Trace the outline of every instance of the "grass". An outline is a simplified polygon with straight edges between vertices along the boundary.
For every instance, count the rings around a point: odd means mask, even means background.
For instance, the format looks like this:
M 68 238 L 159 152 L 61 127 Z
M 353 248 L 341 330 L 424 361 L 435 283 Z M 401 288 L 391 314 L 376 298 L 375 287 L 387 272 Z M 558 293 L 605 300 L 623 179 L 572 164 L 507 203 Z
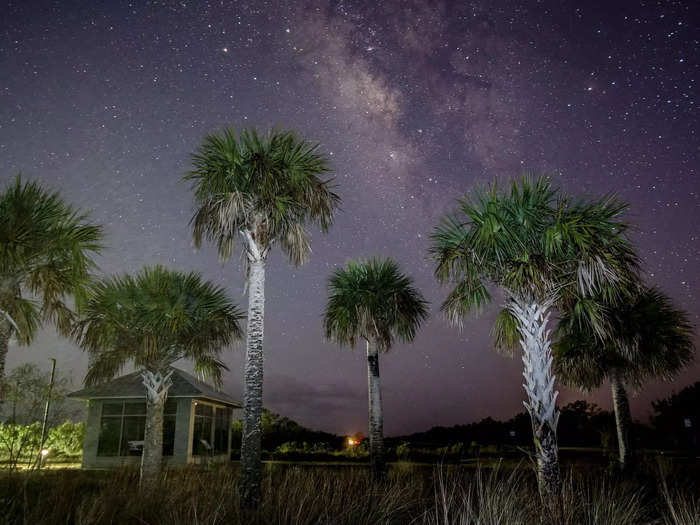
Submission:
M 242 517 L 237 504 L 238 474 L 235 465 L 207 471 L 193 468 L 168 470 L 154 487 L 139 492 L 137 469 L 108 471 L 56 470 L 0 473 L 0 524 L 169 524 L 295 524 L 361 525 L 366 524 L 460 525 L 511 525 L 548 523 L 542 514 L 533 474 L 529 468 L 463 468 L 455 465 L 431 468 L 400 464 L 392 466 L 387 483 L 373 486 L 369 483 L 366 468 L 362 466 L 296 466 L 269 463 L 266 467 L 263 485 L 263 505 L 256 515 Z M 694 478 L 683 472 L 622 480 L 599 472 L 594 475 L 565 475 L 560 525 L 622 525 L 655 524 L 687 525 L 700 523 L 700 500 L 697 488 L 677 480 Z

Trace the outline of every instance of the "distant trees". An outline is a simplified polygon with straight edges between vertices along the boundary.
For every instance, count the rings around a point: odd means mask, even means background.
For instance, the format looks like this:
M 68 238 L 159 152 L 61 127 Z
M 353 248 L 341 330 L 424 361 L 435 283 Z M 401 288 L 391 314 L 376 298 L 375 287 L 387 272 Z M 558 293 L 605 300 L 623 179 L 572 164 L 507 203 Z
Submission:
M 503 446 L 508 445 L 522 447 L 532 444 L 532 429 L 530 415 L 526 412 L 520 412 L 508 420 L 502 421 L 487 417 L 475 422 L 448 427 L 436 426 L 426 431 L 393 438 L 387 440 L 395 443 L 405 441 L 420 447 L 442 447 L 462 443 L 468 445 L 473 442 L 483 446 Z M 560 423 L 557 440 L 564 446 L 587 447 L 600 447 L 609 433 L 615 433 L 614 417 L 610 412 L 602 410 L 597 406 L 584 400 L 579 400 L 560 407 Z
M 272 412 L 264 408 L 261 420 L 262 436 L 262 449 L 266 451 L 273 451 L 282 444 L 289 442 L 307 442 L 313 444 L 326 444 L 334 448 L 340 448 L 345 441 L 345 437 L 321 431 L 312 430 L 303 426 L 289 418 Z M 243 420 L 233 421 L 232 448 L 239 449 L 241 444 Z
M 160 471 L 162 459 L 163 411 L 171 381 L 171 364 L 181 359 L 193 360 L 196 373 L 220 385 L 222 372 L 227 366 L 220 360 L 223 348 L 243 337 L 239 322 L 243 316 L 230 300 L 223 289 L 203 280 L 198 273 L 183 273 L 157 266 L 145 268 L 135 276 L 127 275 L 105 278 L 90 287 L 79 322 L 75 326 L 74 335 L 79 345 L 90 354 L 91 358 L 85 382 L 89 385 L 112 379 L 130 361 L 141 373 L 146 391 L 146 423 L 141 468 L 141 483 L 150 484 Z
M 3 422 L 14 424 L 26 425 L 36 422 L 41 422 L 44 408 L 49 392 L 50 374 L 40 370 L 36 364 L 27 363 L 13 368 L 5 379 L 5 401 L 0 408 Z M 68 377 L 58 374 L 51 389 L 51 409 L 48 422 L 49 428 L 59 422 L 76 417 L 83 409 L 82 405 L 75 401 L 65 400 L 70 388 L 70 383 Z
M 397 263 L 390 259 L 372 259 L 365 261 L 350 261 L 346 267 L 336 270 L 329 279 L 328 288 L 329 297 L 324 317 L 325 336 L 343 346 L 354 347 L 359 340 L 365 340 L 368 374 L 370 461 L 373 479 L 384 479 L 385 467 L 383 437 L 383 418 L 379 366 L 379 354 L 390 350 L 396 340 L 411 342 L 421 324 L 428 316 L 427 302 L 413 284 L 413 280 L 402 273 Z
M 700 381 L 699 381 L 663 399 L 657 400 L 652 402 L 654 413 L 651 417 L 651 421 L 657 433 L 661 445 L 671 448 L 700 448 Z
M 46 321 L 53 323 L 60 334 L 69 336 L 75 317 L 69 301 L 80 298 L 95 266 L 93 258 L 102 248 L 102 227 L 90 222 L 87 215 L 66 203 L 57 192 L 48 191 L 35 182 L 25 182 L 19 176 L 0 193 L 0 384 L 4 378 L 5 361 L 11 336 L 15 336 L 20 344 L 27 345 L 31 343 L 39 326 Z
M 261 135 L 255 130 L 246 130 L 238 136 L 231 128 L 219 134 L 207 136 L 193 156 L 193 168 L 185 178 L 194 182 L 196 210 L 192 222 L 195 244 L 199 247 L 203 239 L 215 242 L 221 259 L 226 260 L 233 254 L 235 239 L 240 238 L 243 248 L 249 299 L 244 390 L 244 428 L 241 452 L 242 474 L 240 489 L 242 507 L 256 508 L 260 503 L 261 465 L 261 427 L 263 383 L 264 289 L 267 254 L 277 243 L 293 265 L 300 265 L 307 260 L 311 252 L 308 225 L 315 224 L 326 231 L 341 200 L 332 190 L 329 180 L 323 178 L 329 171 L 327 159 L 317 151 L 317 146 L 302 139 L 292 132 L 274 131 Z
M 397 457 L 403 452 L 410 458 L 414 449 L 446 449 L 455 450 L 461 447 L 462 456 L 473 455 L 481 447 L 525 447 L 532 444 L 531 421 L 528 412 L 521 412 L 509 419 L 502 421 L 487 417 L 479 421 L 447 427 L 435 426 L 426 431 L 383 439 L 388 455 L 392 454 L 389 449 L 395 448 Z M 559 441 L 564 446 L 587 447 L 600 447 L 607 440 L 608 434 L 613 437 L 615 430 L 614 417 L 611 412 L 605 411 L 584 399 L 564 405 L 560 410 L 560 423 Z M 289 418 L 264 409 L 262 420 L 263 439 L 262 449 L 270 454 L 278 451 L 282 445 L 306 445 L 308 449 L 339 451 L 348 448 L 347 437 L 307 428 Z M 242 429 L 242 420 L 233 421 L 232 449 L 240 448 Z M 360 442 L 365 441 L 362 433 L 352 435 Z M 401 444 L 409 444 L 399 449 Z
M 641 288 L 626 301 L 613 306 L 608 306 L 603 298 L 597 297 L 587 300 L 600 301 L 600 309 L 607 328 L 605 337 L 602 341 L 574 319 L 578 303 L 574 303 L 574 310 L 565 311 L 556 331 L 558 340 L 555 346 L 556 367 L 558 375 L 569 385 L 588 390 L 600 387 L 605 379 L 610 381 L 617 428 L 619 460 L 622 469 L 628 469 L 632 463 L 633 451 L 630 436 L 632 421 L 627 392 L 627 387 L 639 388 L 647 381 L 653 379 L 671 379 L 694 359 L 693 330 L 687 315 L 682 311 L 674 307 L 670 299 L 656 288 Z
M 615 430 L 614 417 L 609 411 L 601 410 L 597 405 L 583 400 L 579 400 L 567 404 L 560 409 L 558 440 L 563 446 L 584 447 L 600 447 L 607 450 L 611 445 Z
M 458 210 L 443 219 L 433 233 L 430 252 L 436 263 L 435 275 L 440 282 L 452 284 L 453 288 L 441 308 L 451 321 L 459 325 L 464 316 L 485 306 L 491 299 L 487 284 L 495 285 L 505 293 L 506 303 L 494 329 L 498 345 L 512 347 L 519 341 L 523 354 L 525 388 L 528 399 L 526 407 L 531 417 L 536 450 L 539 486 L 545 504 L 555 512 L 561 487 L 556 430 L 559 417 L 552 371 L 551 337 L 547 326 L 551 309 L 561 305 L 575 295 L 588 295 L 627 278 L 637 264 L 636 257 L 624 236 L 627 226 L 618 219 L 627 207 L 610 198 L 592 201 L 574 201 L 553 188 L 548 179 L 526 176 L 506 189 L 494 184 L 487 189 L 475 191 L 471 199 L 458 200 Z M 589 329 L 597 333 L 604 333 L 606 328 L 597 315 L 588 315 Z

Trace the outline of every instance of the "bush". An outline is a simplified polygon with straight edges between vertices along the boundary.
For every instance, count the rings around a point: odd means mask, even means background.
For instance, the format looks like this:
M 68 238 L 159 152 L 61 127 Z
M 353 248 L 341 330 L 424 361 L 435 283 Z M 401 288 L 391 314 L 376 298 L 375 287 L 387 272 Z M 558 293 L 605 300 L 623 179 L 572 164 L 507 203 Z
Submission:
M 408 459 L 410 455 L 410 444 L 407 442 L 402 442 L 401 444 L 396 447 L 396 454 L 397 458 L 399 458 L 403 460 Z
M 273 452 L 269 454 L 269 458 L 277 460 L 296 461 L 326 461 L 363 460 L 367 458 L 368 454 L 366 445 L 364 443 L 358 446 L 352 447 L 348 447 L 342 450 L 335 450 L 329 443 L 313 443 L 292 441 L 283 443 L 275 448 Z
M 13 469 L 17 467 L 20 462 L 30 462 L 37 455 L 41 434 L 41 426 L 38 422 L 30 425 L 4 424 L 0 424 L 0 459 L 6 462 L 7 466 Z
M 85 436 L 85 424 L 81 422 L 76 424 L 66 420 L 63 424 L 49 430 L 46 446 L 51 453 L 66 457 L 75 457 L 82 455 L 82 449 Z
M 11 469 L 17 468 L 22 463 L 30 464 L 37 458 L 41 437 L 41 423 L 34 423 L 30 425 L 0 424 L 0 459 Z M 44 447 L 49 449 L 52 456 L 75 457 L 81 455 L 85 432 L 85 424 L 68 422 L 48 430 L 44 443 Z

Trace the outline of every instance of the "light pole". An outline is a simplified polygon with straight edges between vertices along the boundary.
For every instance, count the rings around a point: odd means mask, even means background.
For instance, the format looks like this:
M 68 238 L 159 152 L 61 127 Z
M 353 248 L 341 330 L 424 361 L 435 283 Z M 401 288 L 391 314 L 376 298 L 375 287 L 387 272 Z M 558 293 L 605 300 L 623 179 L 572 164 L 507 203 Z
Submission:
M 41 468 L 45 454 L 43 449 L 46 436 L 46 430 L 48 417 L 54 382 L 56 365 L 56 358 L 49 358 L 52 362 L 52 367 L 48 391 L 42 425 L 41 435 L 38 453 L 37 456 L 39 469 Z

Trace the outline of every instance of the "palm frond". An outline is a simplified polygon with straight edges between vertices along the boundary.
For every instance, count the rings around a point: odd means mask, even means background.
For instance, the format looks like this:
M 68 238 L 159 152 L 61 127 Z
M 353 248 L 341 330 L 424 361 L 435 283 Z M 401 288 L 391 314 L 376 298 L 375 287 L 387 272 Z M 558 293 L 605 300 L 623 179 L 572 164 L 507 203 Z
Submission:
M 49 192 L 35 182 L 24 182 L 19 175 L 0 195 L 0 276 L 8 281 L 0 283 L 0 288 L 15 290 L 10 294 L 0 294 L 0 308 L 8 311 L 14 311 L 19 319 L 18 326 L 26 330 L 17 337 L 22 344 L 30 343 L 41 320 L 49 320 L 55 323 L 60 333 L 69 333 L 74 315 L 67 305 L 70 298 L 79 298 L 92 278 L 91 272 L 96 268 L 93 257 L 101 251 L 103 234 L 101 227 L 90 222 L 88 215 L 79 211 L 68 204 L 55 192 Z M 38 302 L 26 302 L 21 298 L 22 288 L 37 298 Z
M 614 373 L 619 374 L 628 383 L 638 387 L 650 379 L 671 379 L 694 360 L 693 328 L 684 312 L 674 307 L 669 298 L 657 289 L 640 287 L 627 303 L 616 303 L 612 307 L 603 294 L 586 299 L 586 303 L 599 311 L 607 327 L 602 335 L 593 333 L 585 322 L 576 321 L 590 316 L 580 309 L 580 302 L 572 309 L 565 312 L 556 330 L 557 342 L 555 346 L 560 369 L 560 375 L 567 383 L 584 388 L 595 387 Z
M 595 294 L 604 294 L 612 300 L 625 301 L 634 288 L 639 268 L 638 258 L 625 235 L 629 226 L 620 219 L 627 207 L 610 195 L 597 200 L 572 201 L 551 184 L 549 178 L 526 174 L 506 186 L 496 182 L 485 188 L 477 188 L 470 197 L 458 200 L 456 210 L 443 218 L 433 232 L 429 252 L 435 263 L 435 274 L 439 282 L 453 286 L 442 307 L 451 322 L 458 324 L 461 318 L 482 307 L 488 300 L 487 283 L 501 288 L 509 295 L 553 304 L 561 310 L 578 303 L 589 308 L 576 322 L 585 322 L 601 338 L 607 328 L 600 312 L 580 299 Z
M 474 311 L 480 311 L 484 306 L 490 302 L 491 298 L 490 294 L 484 283 L 473 274 L 466 274 L 455 286 L 441 305 L 441 310 L 452 324 L 461 328 L 463 318 L 470 313 Z
M 381 350 L 386 351 L 390 349 L 396 339 L 406 342 L 412 341 L 420 325 L 428 316 L 427 302 L 413 284 L 413 280 L 402 273 L 397 263 L 390 259 L 371 259 L 364 261 L 350 261 L 345 268 L 337 269 L 330 278 L 328 283 L 329 297 L 324 317 L 324 329 L 327 338 L 341 345 L 354 346 L 358 339 L 365 339 L 377 344 Z
M 518 322 L 511 312 L 508 308 L 502 308 L 499 312 L 494 323 L 492 330 L 492 336 L 495 348 L 508 355 L 512 355 L 513 351 L 518 347 L 521 336 L 518 327 Z
M 193 168 L 184 179 L 193 181 L 197 209 L 191 221 L 195 245 L 200 246 L 203 239 L 217 243 L 221 259 L 225 260 L 232 255 L 234 238 L 242 232 L 249 232 L 264 253 L 278 241 L 292 264 L 298 265 L 306 261 L 310 250 L 306 226 L 317 223 L 324 232 L 329 227 L 340 202 L 329 180 L 322 178 L 330 171 L 327 159 L 318 152 L 318 145 L 307 142 L 291 132 L 275 130 L 263 135 L 250 128 L 237 135 L 233 129 L 226 129 L 219 134 L 207 136 L 192 158 Z
M 139 274 L 108 277 L 94 284 L 91 288 L 80 318 L 73 331 L 73 335 L 78 344 L 92 356 L 88 377 L 95 381 L 105 379 L 118 372 L 126 363 L 131 362 L 138 368 L 161 371 L 179 359 L 191 359 L 198 370 L 205 371 L 216 381 L 220 380 L 220 373 L 213 370 L 224 366 L 220 358 L 223 349 L 242 338 L 243 334 L 240 322 L 243 316 L 239 309 L 229 300 L 224 289 L 205 281 L 196 272 L 184 273 L 156 266 L 144 268 Z

